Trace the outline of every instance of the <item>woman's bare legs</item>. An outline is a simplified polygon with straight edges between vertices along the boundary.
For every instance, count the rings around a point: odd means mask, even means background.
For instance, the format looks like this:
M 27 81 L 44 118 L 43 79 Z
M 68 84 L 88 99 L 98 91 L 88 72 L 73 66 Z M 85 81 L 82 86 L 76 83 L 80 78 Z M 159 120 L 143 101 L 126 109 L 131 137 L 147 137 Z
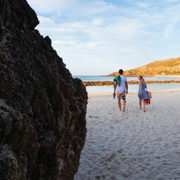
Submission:
M 143 110 L 145 113 L 145 100 L 143 98 Z
M 141 111 L 142 109 L 142 99 L 139 99 L 139 107 Z

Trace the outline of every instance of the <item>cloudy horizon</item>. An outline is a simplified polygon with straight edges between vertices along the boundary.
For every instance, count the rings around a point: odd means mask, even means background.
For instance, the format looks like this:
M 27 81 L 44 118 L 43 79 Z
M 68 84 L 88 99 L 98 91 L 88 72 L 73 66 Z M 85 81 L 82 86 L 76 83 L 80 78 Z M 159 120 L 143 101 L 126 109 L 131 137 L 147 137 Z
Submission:
M 179 35 L 180 29 L 180 0 L 161 0 L 157 1 L 153 0 L 139 0 L 135 1 L 131 0 L 124 0 L 120 1 L 116 0 L 94 0 L 88 1 L 84 0 L 28 0 L 29 3 L 36 12 L 38 16 L 40 23 L 37 28 L 43 36 L 49 36 L 52 40 L 52 44 L 55 49 L 73 75 L 102 75 L 109 74 L 116 71 L 120 68 L 127 69 L 135 68 L 151 62 L 157 60 L 179 57 L 180 47 L 180 39 Z

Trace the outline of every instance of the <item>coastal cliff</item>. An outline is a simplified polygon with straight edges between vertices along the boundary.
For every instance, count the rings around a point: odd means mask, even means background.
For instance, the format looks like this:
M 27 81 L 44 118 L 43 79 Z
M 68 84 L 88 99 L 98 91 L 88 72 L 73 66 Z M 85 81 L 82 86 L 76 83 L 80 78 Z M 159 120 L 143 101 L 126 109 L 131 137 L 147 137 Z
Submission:
M 86 132 L 86 116 L 87 94 L 86 90 L 82 83 L 79 79 L 73 79 L 70 72 L 66 68 L 63 62 L 51 45 L 51 41 L 49 37 L 42 37 L 35 28 L 39 22 L 35 13 L 25 0 L 0 0 L 0 179 L 7 180 L 25 180 L 38 179 L 57 180 L 61 179 L 66 180 L 71 180 L 78 169 L 80 154 L 85 142 Z
M 124 75 L 127 76 L 132 76 L 130 77 L 136 76 L 134 77 L 141 75 L 146 77 L 155 76 L 167 76 L 180 75 L 180 57 L 177 58 L 164 60 L 159 61 L 155 61 L 146 65 L 133 69 L 128 70 L 124 72 Z M 114 73 L 107 75 L 110 76 L 116 76 L 120 73 L 117 72 L 114 72 Z

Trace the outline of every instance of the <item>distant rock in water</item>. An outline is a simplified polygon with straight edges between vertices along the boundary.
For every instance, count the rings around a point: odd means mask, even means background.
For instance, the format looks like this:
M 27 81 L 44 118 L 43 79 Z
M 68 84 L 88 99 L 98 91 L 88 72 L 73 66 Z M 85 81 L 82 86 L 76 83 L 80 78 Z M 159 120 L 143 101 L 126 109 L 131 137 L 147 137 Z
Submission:
M 86 122 L 85 118 L 86 114 L 87 97 L 87 93 L 82 83 L 79 79 L 73 79 L 69 71 L 66 69 L 64 64 L 51 45 L 51 41 L 49 37 L 43 38 L 38 31 L 34 29 L 39 22 L 35 13 L 30 7 L 25 0 L 0 0 L 0 180 L 27 180 L 41 179 L 54 180 L 65 179 L 69 180 L 73 178 L 78 168 L 79 163 L 80 153 L 84 145 L 86 133 Z
M 84 86 L 87 86 L 85 87 L 90 86 L 110 86 L 114 85 L 114 82 L 112 81 L 83 81 Z M 146 81 L 147 84 L 160 84 L 164 83 L 162 84 L 167 83 L 180 83 L 180 81 L 170 80 L 167 80 L 163 81 Z M 139 84 L 139 81 L 128 81 L 128 84 Z

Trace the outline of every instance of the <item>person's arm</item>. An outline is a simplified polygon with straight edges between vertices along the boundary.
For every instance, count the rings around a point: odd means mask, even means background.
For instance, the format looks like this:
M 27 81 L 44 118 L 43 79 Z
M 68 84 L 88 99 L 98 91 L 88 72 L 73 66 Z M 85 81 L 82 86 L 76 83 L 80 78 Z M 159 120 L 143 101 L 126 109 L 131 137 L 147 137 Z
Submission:
M 126 88 L 126 94 L 128 94 L 128 82 L 127 81 L 125 82 Z

